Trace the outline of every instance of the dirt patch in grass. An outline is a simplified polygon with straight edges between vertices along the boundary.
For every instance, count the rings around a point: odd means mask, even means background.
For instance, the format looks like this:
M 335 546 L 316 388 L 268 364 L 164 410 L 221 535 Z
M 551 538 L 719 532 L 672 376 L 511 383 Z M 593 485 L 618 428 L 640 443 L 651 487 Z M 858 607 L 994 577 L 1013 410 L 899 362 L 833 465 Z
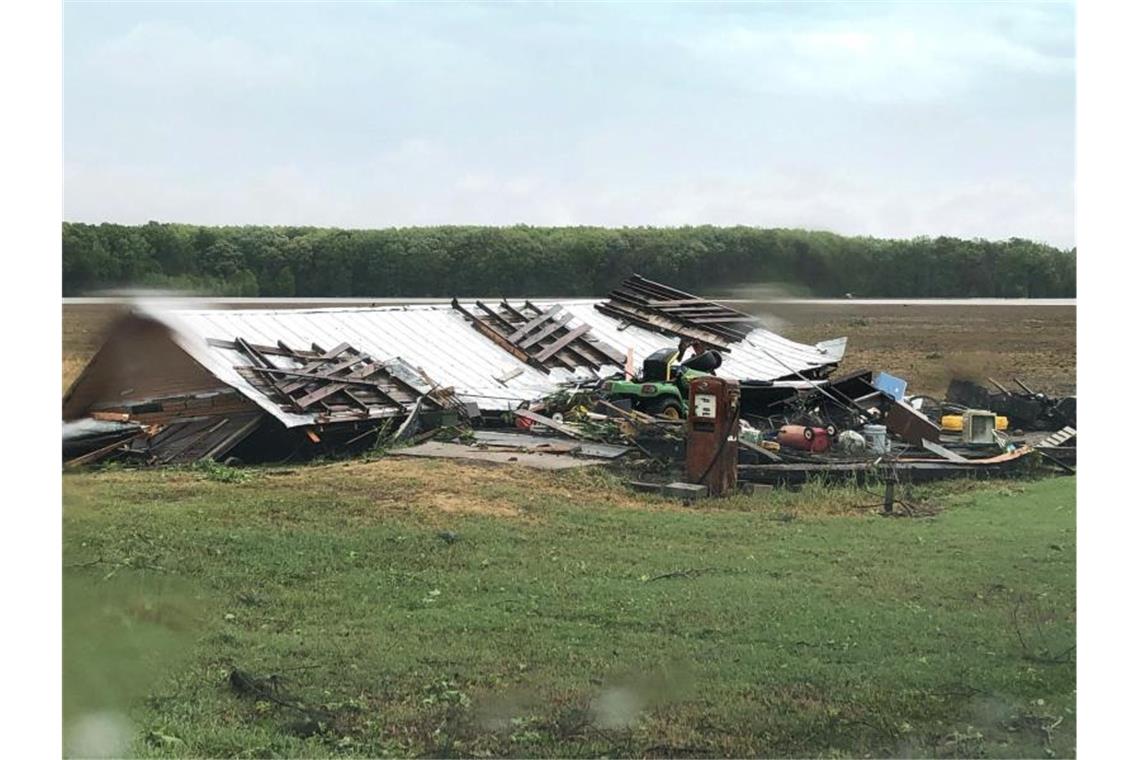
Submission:
M 411 512 L 431 520 L 433 515 L 467 514 L 531 520 L 540 519 L 546 508 L 553 504 L 577 504 L 608 507 L 680 509 L 677 503 L 643 496 L 627 489 L 618 478 L 608 474 L 573 472 L 543 472 L 519 466 L 392 457 L 370 460 L 304 467 L 267 478 L 272 488 L 306 493 L 317 499 L 342 501 L 353 518 L 371 521 L 390 511 Z
M 678 500 L 634 491 L 627 486 L 628 480 L 647 476 L 600 467 L 554 472 L 539 471 L 520 466 L 414 458 L 387 457 L 289 468 L 240 468 L 241 482 L 229 482 L 204 468 L 171 468 L 155 470 L 109 469 L 64 477 L 64 488 L 70 504 L 98 504 L 109 490 L 131 494 L 131 501 L 169 504 L 172 509 L 204 509 L 227 521 L 236 519 L 236 502 L 242 511 L 277 523 L 296 525 L 328 519 L 363 526 L 401 515 L 441 526 L 452 516 L 471 515 L 534 522 L 545 521 L 551 512 L 568 508 L 585 511 L 607 509 L 667 512 L 754 512 L 785 523 L 879 516 L 885 487 L 876 483 L 835 485 L 811 482 L 796 491 L 779 488 L 686 504 Z M 904 486 L 896 490 L 896 499 L 915 506 L 918 516 L 934 515 L 979 491 L 1004 495 L 1020 491 L 1019 485 L 1007 482 L 960 481 L 924 486 Z

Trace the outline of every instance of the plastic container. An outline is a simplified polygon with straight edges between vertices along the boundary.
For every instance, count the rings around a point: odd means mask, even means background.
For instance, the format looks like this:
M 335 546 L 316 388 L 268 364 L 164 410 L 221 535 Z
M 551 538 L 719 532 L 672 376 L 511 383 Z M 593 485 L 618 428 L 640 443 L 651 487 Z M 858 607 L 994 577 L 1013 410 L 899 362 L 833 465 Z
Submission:
M 885 425 L 869 424 L 863 427 L 862 431 L 867 442 L 868 449 L 872 452 L 878 454 L 884 454 L 889 453 L 890 445 L 887 435 L 887 431 Z
M 963 427 L 963 416 L 959 414 L 957 415 L 943 415 L 940 421 L 942 429 L 952 432 L 961 432 Z M 996 418 L 996 429 L 1003 432 L 1009 428 L 1009 421 L 1007 417 L 998 415 Z

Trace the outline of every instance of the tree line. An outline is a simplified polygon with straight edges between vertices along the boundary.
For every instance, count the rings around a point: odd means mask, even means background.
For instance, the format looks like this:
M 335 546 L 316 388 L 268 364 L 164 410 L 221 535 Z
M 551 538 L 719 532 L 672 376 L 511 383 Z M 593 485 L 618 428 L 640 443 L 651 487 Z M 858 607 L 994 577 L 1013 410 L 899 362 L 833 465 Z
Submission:
M 825 297 L 1074 297 L 1076 293 L 1076 252 L 1018 238 L 999 241 L 942 237 L 903 240 L 845 236 L 819 231 L 704 226 L 675 228 L 513 227 L 445 226 L 365 230 L 304 227 L 227 226 L 221 227 L 149 222 L 137 225 L 63 223 L 63 295 L 76 295 L 123 287 L 170 289 L 212 295 L 298 297 L 601 296 L 632 272 L 687 290 L 713 295 L 760 284 L 786 287 L 795 292 Z

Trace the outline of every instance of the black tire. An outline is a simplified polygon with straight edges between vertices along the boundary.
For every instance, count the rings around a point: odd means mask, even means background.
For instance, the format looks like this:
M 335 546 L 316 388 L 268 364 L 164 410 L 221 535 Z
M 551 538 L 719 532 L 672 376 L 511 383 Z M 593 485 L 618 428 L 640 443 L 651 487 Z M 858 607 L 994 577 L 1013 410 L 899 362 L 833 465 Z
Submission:
M 683 414 L 681 404 L 675 399 L 664 397 L 660 397 L 645 402 L 644 409 L 647 413 L 656 416 L 661 416 L 673 419 L 683 419 Z

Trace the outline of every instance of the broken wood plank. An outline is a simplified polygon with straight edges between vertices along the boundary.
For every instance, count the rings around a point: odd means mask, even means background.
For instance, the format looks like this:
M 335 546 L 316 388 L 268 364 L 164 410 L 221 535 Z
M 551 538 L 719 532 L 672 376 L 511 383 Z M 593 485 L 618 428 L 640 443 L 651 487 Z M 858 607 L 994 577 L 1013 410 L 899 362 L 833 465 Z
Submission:
M 405 403 L 392 397 L 390 393 L 393 383 L 384 386 L 378 381 L 367 380 L 372 376 L 379 373 L 387 374 L 379 364 L 368 364 L 347 375 L 334 377 L 320 376 L 330 383 L 294 401 L 295 404 L 302 409 L 306 409 L 313 404 L 339 392 L 344 391 L 346 395 L 366 411 L 372 406 L 386 406 L 395 405 L 401 409 L 405 409 Z M 348 386 L 362 380 L 367 386 L 381 397 L 381 403 L 370 404 L 347 391 Z M 422 395 L 417 391 L 410 397 L 415 398 Z M 393 379 L 388 375 L 388 380 Z
M 543 415 L 524 409 L 516 409 L 513 413 L 517 416 L 527 419 L 562 433 L 572 438 L 579 439 L 583 438 L 582 434 L 573 428 Z
M 101 411 L 94 411 L 89 416 L 93 419 L 103 421 L 107 421 L 126 422 L 130 421 L 130 414 L 123 412 Z
M 296 370 L 303 375 L 312 375 L 314 379 L 323 379 L 331 375 L 349 368 L 363 361 L 369 361 L 370 357 L 363 354 L 356 354 L 350 358 L 336 363 L 330 366 L 324 361 L 315 361 Z M 304 387 L 308 383 L 303 380 L 299 380 L 283 386 L 282 390 L 290 394 L 294 391 Z
M 382 388 L 381 384 L 377 381 L 364 378 L 359 378 L 347 376 L 340 376 L 326 379 L 339 383 L 375 388 Z M 293 370 L 289 370 L 277 368 L 257 367 L 247 367 L 246 369 L 264 374 L 279 375 L 286 377 L 296 377 L 300 374 Z M 315 378 L 311 376 L 305 376 L 311 381 Z M 383 369 L 378 365 L 370 365 L 370 367 L 377 367 Z M 291 397 L 289 401 L 294 401 Z
M 583 324 L 560 337 L 553 343 L 542 350 L 535 358 L 540 361 L 545 361 L 556 354 L 572 342 L 590 331 L 590 325 Z
M 567 368 L 573 370 L 580 366 L 586 366 L 593 370 L 599 370 L 606 359 L 610 358 L 602 348 L 605 344 L 593 344 L 581 341 L 578 346 L 572 344 L 565 347 L 568 356 L 558 356 L 559 361 Z M 526 321 L 527 316 L 504 299 L 499 306 L 516 318 Z M 528 299 L 525 303 L 524 307 L 540 313 L 551 313 L 562 308 L 559 304 L 545 312 L 537 308 Z M 590 351 L 603 357 L 603 362 L 597 361 L 590 356 Z M 620 366 L 621 360 L 614 362 Z
M 517 342 L 537 327 L 550 319 L 554 319 L 563 308 L 559 305 L 555 305 L 527 322 L 506 338 L 512 342 Z M 504 300 L 503 304 L 509 309 L 509 305 Z
M 1066 426 L 1060 430 L 1053 433 L 1043 440 L 1040 445 L 1054 447 L 1058 447 L 1066 443 L 1077 435 L 1076 429 L 1070 426 Z
M 566 346 L 564 350 L 565 357 L 559 356 L 563 363 L 573 369 L 584 366 L 596 371 L 600 369 L 605 363 L 610 363 L 620 366 L 624 358 L 615 360 L 610 354 L 617 355 L 619 352 L 600 341 L 589 342 L 583 335 L 581 340 L 576 340 Z
M 147 431 L 144 428 L 132 436 L 118 440 L 105 446 L 74 458 L 64 463 L 64 467 L 69 469 L 96 461 L 111 453 L 116 449 L 147 435 Z
M 738 445 L 763 457 L 774 463 L 778 463 L 784 461 L 775 452 L 758 445 L 742 439 L 738 439 Z
M 482 321 L 459 303 L 458 299 L 452 299 L 452 306 L 467 318 L 473 327 L 518 359 L 545 373 L 549 373 L 549 369 L 533 359 L 528 353 L 509 341 L 505 337 Z
M 524 350 L 537 343 L 547 337 L 561 328 L 569 322 L 573 315 L 567 312 L 539 331 L 529 336 L 517 344 L 519 348 Z

